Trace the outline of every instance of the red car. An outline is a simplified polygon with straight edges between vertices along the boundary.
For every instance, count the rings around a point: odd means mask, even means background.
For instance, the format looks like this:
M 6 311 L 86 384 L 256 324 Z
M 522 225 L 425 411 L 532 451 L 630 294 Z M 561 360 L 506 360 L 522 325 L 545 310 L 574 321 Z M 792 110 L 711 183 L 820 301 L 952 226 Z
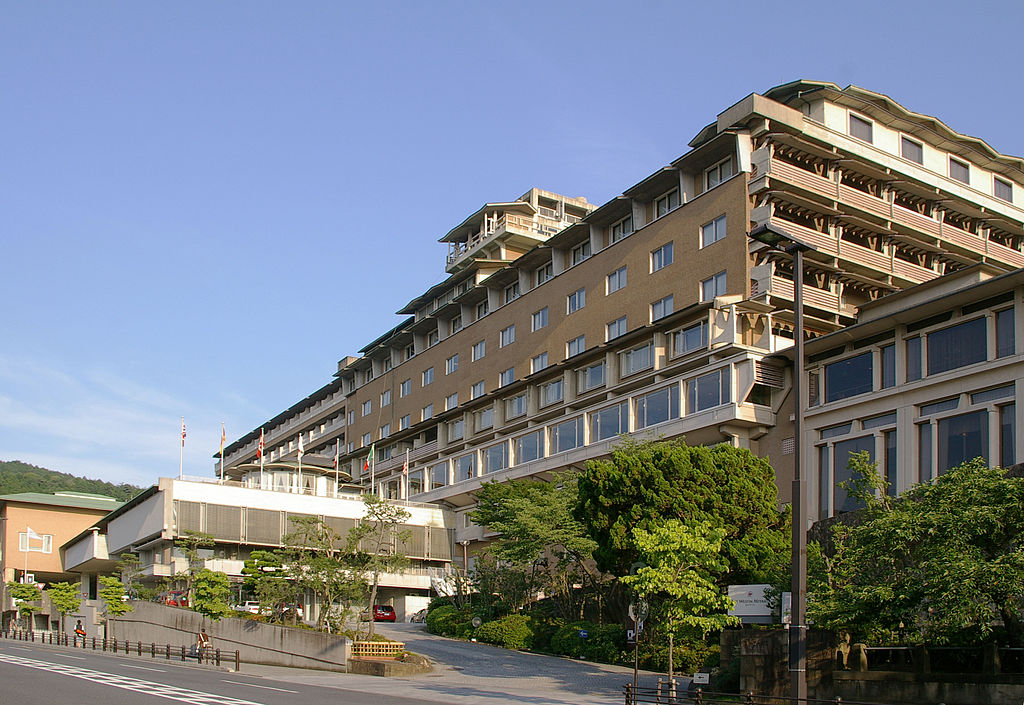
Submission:
M 396 614 L 394 608 L 389 605 L 374 605 L 373 613 L 374 621 L 377 622 L 396 622 Z
M 182 607 L 188 607 L 187 593 L 184 591 L 168 591 L 163 593 L 162 593 L 156 598 L 156 602 L 169 606 Z

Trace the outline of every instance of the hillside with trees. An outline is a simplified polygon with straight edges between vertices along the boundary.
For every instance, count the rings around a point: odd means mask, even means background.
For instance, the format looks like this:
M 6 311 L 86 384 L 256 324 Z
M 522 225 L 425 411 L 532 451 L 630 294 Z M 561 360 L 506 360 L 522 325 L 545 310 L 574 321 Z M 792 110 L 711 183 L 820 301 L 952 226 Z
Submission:
M 0 461 L 0 495 L 23 493 L 27 492 L 50 493 L 69 491 L 99 494 L 109 496 L 121 501 L 127 501 L 141 492 L 142 488 L 125 483 L 119 484 L 84 478 L 16 461 Z

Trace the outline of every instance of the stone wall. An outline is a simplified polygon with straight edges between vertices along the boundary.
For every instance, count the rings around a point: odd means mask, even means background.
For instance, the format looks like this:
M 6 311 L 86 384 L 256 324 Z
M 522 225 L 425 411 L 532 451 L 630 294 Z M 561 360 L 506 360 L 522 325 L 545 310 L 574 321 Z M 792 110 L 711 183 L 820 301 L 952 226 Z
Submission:
M 347 638 L 300 629 L 268 624 L 244 618 L 224 618 L 216 622 L 189 610 L 146 602 L 134 601 L 132 612 L 110 620 L 109 638 L 177 646 L 195 644 L 200 629 L 205 628 L 212 641 L 212 646 L 226 652 L 240 651 L 240 661 L 248 663 L 297 667 L 336 671 L 344 671 L 349 649 Z

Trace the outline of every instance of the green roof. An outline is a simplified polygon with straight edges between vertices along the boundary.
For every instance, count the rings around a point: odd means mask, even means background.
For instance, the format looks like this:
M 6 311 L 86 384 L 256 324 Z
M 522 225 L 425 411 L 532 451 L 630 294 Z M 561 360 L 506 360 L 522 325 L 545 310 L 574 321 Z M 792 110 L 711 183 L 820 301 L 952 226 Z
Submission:
M 113 498 L 98 494 L 68 491 L 56 492 L 58 493 L 48 494 L 31 492 L 5 495 L 0 495 L 0 502 L 16 502 L 26 504 L 37 504 L 89 509 L 98 509 L 112 511 L 122 506 L 123 503 Z

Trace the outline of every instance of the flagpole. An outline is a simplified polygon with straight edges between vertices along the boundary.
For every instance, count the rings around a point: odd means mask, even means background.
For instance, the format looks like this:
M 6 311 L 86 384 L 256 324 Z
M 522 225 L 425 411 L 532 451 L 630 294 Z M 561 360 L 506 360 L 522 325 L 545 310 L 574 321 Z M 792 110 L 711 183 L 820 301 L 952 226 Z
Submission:
M 371 446 L 371 493 L 375 492 L 375 454 L 374 449 L 372 444 Z
M 298 449 L 297 453 L 298 463 L 298 490 L 300 494 L 303 493 L 302 478 L 302 458 L 304 450 L 303 448 L 302 434 L 300 430 L 298 437 Z
M 265 489 L 264 484 L 264 430 L 261 428 L 260 440 L 258 446 L 258 452 L 260 464 L 260 489 Z
M 181 417 L 181 427 L 182 431 L 181 440 L 181 444 L 179 458 L 179 479 L 183 479 L 183 451 L 185 439 L 185 426 L 184 419 L 185 418 Z
M 220 453 L 220 482 L 223 483 L 224 479 L 224 444 L 226 437 L 226 432 L 224 423 L 222 421 L 222 433 Z
M 407 502 L 409 499 L 409 458 L 410 452 L 408 448 L 406 448 L 406 457 L 405 464 L 403 468 L 404 494 L 404 498 Z
M 27 584 L 28 566 L 28 558 L 30 550 L 30 535 L 31 531 L 30 527 L 26 523 L 26 537 L 25 566 L 22 579 L 22 584 Z
M 339 458 L 340 452 L 340 437 L 336 442 L 336 451 L 334 461 L 335 477 L 334 496 L 337 497 L 338 496 L 339 474 L 339 466 L 340 462 Z

